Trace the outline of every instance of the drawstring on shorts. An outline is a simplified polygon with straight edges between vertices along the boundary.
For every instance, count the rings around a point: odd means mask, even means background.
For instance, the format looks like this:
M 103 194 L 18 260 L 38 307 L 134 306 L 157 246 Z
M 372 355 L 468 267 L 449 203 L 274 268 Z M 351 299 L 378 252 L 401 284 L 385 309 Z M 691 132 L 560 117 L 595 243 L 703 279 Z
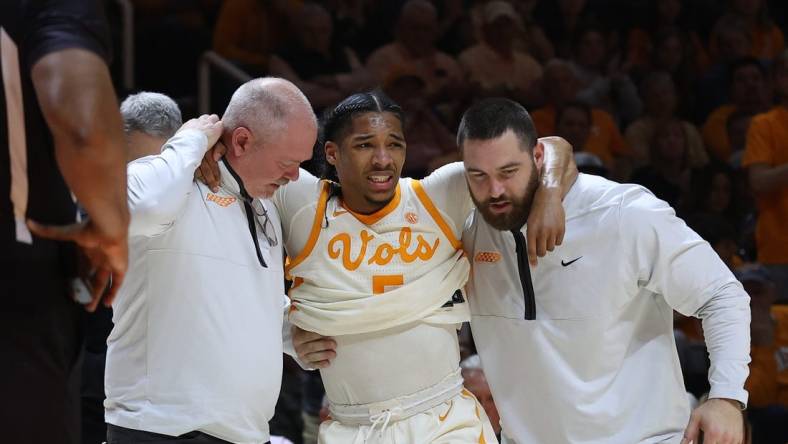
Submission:
M 379 432 L 381 439 L 383 439 L 383 435 L 389 424 L 393 415 L 398 417 L 402 415 L 403 411 L 402 407 L 393 407 L 376 414 L 370 416 L 369 418 L 372 422 L 372 423 L 365 437 L 364 442 L 366 443 L 372 436 L 378 424 L 383 420 L 383 422 Z

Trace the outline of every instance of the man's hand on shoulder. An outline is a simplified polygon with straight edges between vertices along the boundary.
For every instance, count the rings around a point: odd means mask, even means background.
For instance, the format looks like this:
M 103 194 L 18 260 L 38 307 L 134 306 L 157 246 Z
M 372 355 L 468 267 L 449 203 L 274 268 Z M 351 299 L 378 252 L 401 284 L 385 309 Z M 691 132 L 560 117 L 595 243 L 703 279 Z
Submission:
M 196 179 L 204 183 L 214 192 L 218 192 L 219 188 L 221 185 L 221 174 L 219 169 L 218 162 L 224 155 L 227 151 L 226 147 L 220 139 L 213 147 L 206 152 L 199 166 L 195 172 L 195 179 Z
M 701 430 L 704 444 L 741 444 L 744 440 L 744 422 L 743 415 L 737 401 L 728 399 L 712 398 L 703 403 L 693 411 L 686 429 L 681 444 L 698 443 Z
M 227 149 L 220 140 L 223 129 L 222 123 L 216 114 L 204 115 L 188 121 L 181 126 L 178 131 L 179 132 L 189 129 L 194 129 L 203 132 L 206 136 L 208 149 L 200 165 L 194 175 L 196 179 L 206 184 L 212 191 L 217 192 L 221 184 L 220 173 L 218 166 L 219 159 L 226 153 Z
M 528 256 L 531 266 L 537 266 L 537 257 L 542 257 L 562 243 L 565 231 L 565 214 L 562 202 L 563 197 L 571 186 L 577 176 L 576 168 L 573 161 L 571 145 L 564 139 L 560 137 L 544 137 L 537 140 L 544 148 L 544 161 L 539 182 L 539 187 L 534 196 L 529 217 L 527 223 L 528 228 L 527 233 Z
M 540 188 L 556 188 L 560 190 L 562 198 L 566 195 L 578 176 L 578 171 L 574 159 L 574 152 L 573 148 L 569 142 L 563 138 L 558 136 L 539 137 L 538 141 L 544 148 L 544 156 L 543 171 L 540 177 Z
M 189 129 L 195 129 L 202 132 L 206 135 L 208 143 L 207 144 L 208 147 L 213 147 L 216 143 L 221 135 L 223 129 L 222 124 L 217 115 L 213 114 L 209 115 L 201 115 L 200 117 L 191 119 L 185 123 L 178 129 L 177 133 Z
M 527 223 L 527 250 L 529 262 L 533 267 L 537 265 L 537 257 L 543 257 L 549 252 L 553 251 L 555 247 L 562 244 L 565 231 L 565 213 L 562 203 L 560 189 L 543 189 L 535 193 Z

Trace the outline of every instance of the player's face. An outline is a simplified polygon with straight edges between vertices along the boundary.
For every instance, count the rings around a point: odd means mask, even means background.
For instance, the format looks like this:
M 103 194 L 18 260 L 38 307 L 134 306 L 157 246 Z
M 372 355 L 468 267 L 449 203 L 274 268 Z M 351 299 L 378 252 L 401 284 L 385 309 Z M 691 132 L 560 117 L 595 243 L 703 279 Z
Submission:
M 474 202 L 487 223 L 499 230 L 511 230 L 521 228 L 527 220 L 533 197 L 538 184 L 538 174 L 543 158 L 543 146 L 539 143 L 530 150 L 522 148 L 519 140 L 513 131 L 509 130 L 498 138 L 489 140 L 466 140 L 463 145 L 463 157 L 469 188 Z
M 352 211 L 369 214 L 383 207 L 394 197 L 398 181 L 405 158 L 406 145 L 400 120 L 395 114 L 389 113 L 368 112 L 354 117 L 350 129 L 339 143 L 327 142 L 326 147 L 327 160 L 336 167 L 338 179 L 342 188 L 343 199 Z

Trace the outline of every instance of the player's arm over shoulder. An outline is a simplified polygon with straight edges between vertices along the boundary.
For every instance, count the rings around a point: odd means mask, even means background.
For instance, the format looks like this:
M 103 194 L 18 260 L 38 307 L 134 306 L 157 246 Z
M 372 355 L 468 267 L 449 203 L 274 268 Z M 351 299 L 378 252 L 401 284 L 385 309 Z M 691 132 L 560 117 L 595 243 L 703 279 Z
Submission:
M 290 182 L 286 185 L 279 188 L 271 198 L 278 211 L 282 223 L 285 239 L 288 239 L 296 218 L 307 208 L 312 206 L 318 201 L 323 185 L 323 181 L 304 169 L 299 169 L 299 176 L 297 180 Z M 310 221 L 313 219 L 313 213 L 306 218 Z
M 465 221 L 472 209 L 473 205 L 467 184 L 463 162 L 454 162 L 443 166 L 434 171 L 428 176 L 420 181 L 422 188 L 432 201 L 436 207 L 453 221 L 460 233 Z

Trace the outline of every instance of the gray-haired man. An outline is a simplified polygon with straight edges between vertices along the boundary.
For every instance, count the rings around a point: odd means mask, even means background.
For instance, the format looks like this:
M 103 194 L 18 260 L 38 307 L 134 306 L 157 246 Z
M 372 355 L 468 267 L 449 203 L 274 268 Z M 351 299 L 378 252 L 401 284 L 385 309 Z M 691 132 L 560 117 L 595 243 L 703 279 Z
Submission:
M 130 162 L 144 156 L 159 154 L 164 143 L 175 134 L 182 124 L 182 118 L 180 110 L 176 102 L 164 94 L 152 92 L 141 92 L 136 94 L 129 95 L 120 105 L 120 110 L 123 120 L 127 143 L 129 148 L 127 161 Z
M 176 132 L 182 124 L 181 112 L 175 101 L 166 95 L 153 92 L 141 92 L 127 96 L 120 105 L 120 112 L 123 122 L 126 144 L 128 148 L 126 163 L 143 157 L 160 154 L 163 146 Z M 104 388 L 104 372 L 106 356 L 106 340 L 112 328 L 112 311 L 105 307 L 97 307 L 96 311 L 89 319 L 86 329 L 87 339 L 83 368 L 83 378 L 81 386 L 82 414 L 82 433 L 84 442 L 102 442 L 106 435 L 103 402 L 105 397 Z

